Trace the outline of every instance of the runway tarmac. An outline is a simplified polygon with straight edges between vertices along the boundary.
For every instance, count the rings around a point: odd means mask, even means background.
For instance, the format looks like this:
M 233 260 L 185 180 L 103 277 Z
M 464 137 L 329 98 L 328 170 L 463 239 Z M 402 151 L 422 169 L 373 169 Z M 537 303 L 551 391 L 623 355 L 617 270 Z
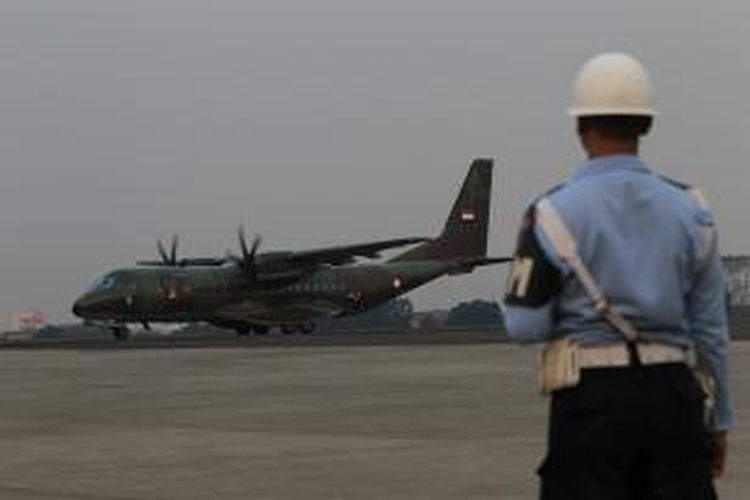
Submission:
M 76 350 L 151 349 L 231 348 L 304 347 L 337 346 L 388 346 L 397 345 L 476 344 L 499 343 L 508 342 L 507 337 L 501 332 L 486 329 L 482 330 L 407 331 L 385 331 L 319 332 L 309 335 L 275 333 L 266 335 L 250 335 L 242 337 L 228 331 L 226 335 L 162 335 L 151 333 L 134 335 L 131 339 L 118 341 L 110 336 L 89 338 L 81 337 L 37 338 L 8 339 L 0 341 L 0 350 L 19 349 L 25 350 L 72 349 Z
M 26 500 L 73 499 L 149 500 L 184 499 L 524 499 L 536 497 L 534 470 L 543 453 L 546 411 L 545 400 L 534 391 L 533 349 L 495 343 L 368 346 L 363 345 L 196 349 L 0 350 L 0 498 Z M 720 485 L 723 499 L 743 499 L 750 488 L 750 431 L 747 426 L 750 400 L 745 389 L 750 383 L 750 342 L 734 345 L 732 376 L 739 424 L 731 437 L 731 461 L 728 476 Z

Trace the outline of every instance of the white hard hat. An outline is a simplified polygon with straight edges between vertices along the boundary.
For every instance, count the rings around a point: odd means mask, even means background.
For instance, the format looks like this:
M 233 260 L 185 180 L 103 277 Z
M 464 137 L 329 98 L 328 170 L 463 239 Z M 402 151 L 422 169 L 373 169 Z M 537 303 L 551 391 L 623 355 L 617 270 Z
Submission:
M 600 54 L 587 61 L 578 73 L 573 89 L 574 102 L 568 109 L 568 115 L 575 117 L 610 115 L 622 115 L 654 117 L 657 113 L 651 106 L 651 85 L 649 77 L 642 65 L 630 55 L 615 52 Z

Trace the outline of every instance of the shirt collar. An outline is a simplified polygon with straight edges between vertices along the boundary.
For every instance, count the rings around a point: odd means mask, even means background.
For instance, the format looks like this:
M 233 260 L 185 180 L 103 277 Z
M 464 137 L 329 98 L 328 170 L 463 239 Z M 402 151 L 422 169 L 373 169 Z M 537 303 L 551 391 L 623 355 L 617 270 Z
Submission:
M 640 157 L 632 155 L 619 155 L 615 156 L 605 156 L 587 160 L 581 163 L 572 177 L 572 180 L 574 180 L 593 175 L 612 172 L 631 171 L 645 173 L 651 173 L 651 170 L 646 163 Z

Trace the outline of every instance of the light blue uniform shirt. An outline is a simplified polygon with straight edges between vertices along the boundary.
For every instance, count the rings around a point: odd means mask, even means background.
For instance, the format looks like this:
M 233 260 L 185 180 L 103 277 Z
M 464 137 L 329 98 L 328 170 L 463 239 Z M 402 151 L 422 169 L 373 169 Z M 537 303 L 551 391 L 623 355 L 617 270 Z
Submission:
M 699 359 L 712 370 L 717 387 L 714 421 L 715 430 L 726 430 L 732 426 L 732 412 L 728 387 L 727 360 L 729 342 L 725 304 L 725 278 L 716 239 L 706 252 L 705 228 L 715 225 L 711 213 L 698 207 L 683 188 L 654 174 L 642 159 L 634 156 L 608 156 L 585 161 L 570 180 L 547 196 L 569 227 L 584 263 L 618 312 L 625 316 L 645 337 L 696 349 Z M 560 287 L 546 303 L 529 306 L 505 299 L 506 330 L 512 339 L 522 342 L 542 342 L 569 334 L 583 344 L 596 344 L 622 341 L 622 335 L 611 328 L 593 308 L 591 301 L 571 271 L 561 262 L 537 225 L 532 227 L 542 253 L 560 273 Z

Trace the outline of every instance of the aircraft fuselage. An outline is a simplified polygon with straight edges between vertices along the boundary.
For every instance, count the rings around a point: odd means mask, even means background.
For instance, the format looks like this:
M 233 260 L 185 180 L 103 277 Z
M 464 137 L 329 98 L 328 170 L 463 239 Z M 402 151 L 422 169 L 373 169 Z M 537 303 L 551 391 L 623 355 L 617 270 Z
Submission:
M 446 274 L 466 274 L 478 267 L 507 262 L 509 258 L 490 258 L 486 256 L 492 180 L 492 160 L 478 159 L 472 163 L 439 237 L 432 239 L 409 237 L 308 250 L 258 253 L 259 236 L 250 244 L 246 241 L 243 228 L 238 233 L 241 252 L 240 257 L 178 259 L 176 235 L 169 251 L 159 242 L 157 246 L 161 260 L 142 262 L 140 266 L 113 271 L 100 278 L 91 289 L 74 304 L 73 313 L 85 320 L 110 324 L 117 339 L 125 335 L 122 325 L 132 323 L 207 321 L 245 334 L 251 329 L 261 334 L 277 324 L 287 330 L 311 331 L 315 319 L 360 313 Z M 383 251 L 407 245 L 417 245 L 384 262 L 357 264 L 357 258 L 377 259 Z
M 444 262 L 426 261 L 422 262 L 392 263 L 327 268 L 315 271 L 293 282 L 281 285 L 263 286 L 250 280 L 233 266 L 211 268 L 203 267 L 170 268 L 160 267 L 139 267 L 116 270 L 101 278 L 92 290 L 81 297 L 74 306 L 74 314 L 92 321 L 100 320 L 119 323 L 209 321 L 240 322 L 263 325 L 298 324 L 321 318 L 358 313 L 387 301 L 446 273 L 450 267 Z

